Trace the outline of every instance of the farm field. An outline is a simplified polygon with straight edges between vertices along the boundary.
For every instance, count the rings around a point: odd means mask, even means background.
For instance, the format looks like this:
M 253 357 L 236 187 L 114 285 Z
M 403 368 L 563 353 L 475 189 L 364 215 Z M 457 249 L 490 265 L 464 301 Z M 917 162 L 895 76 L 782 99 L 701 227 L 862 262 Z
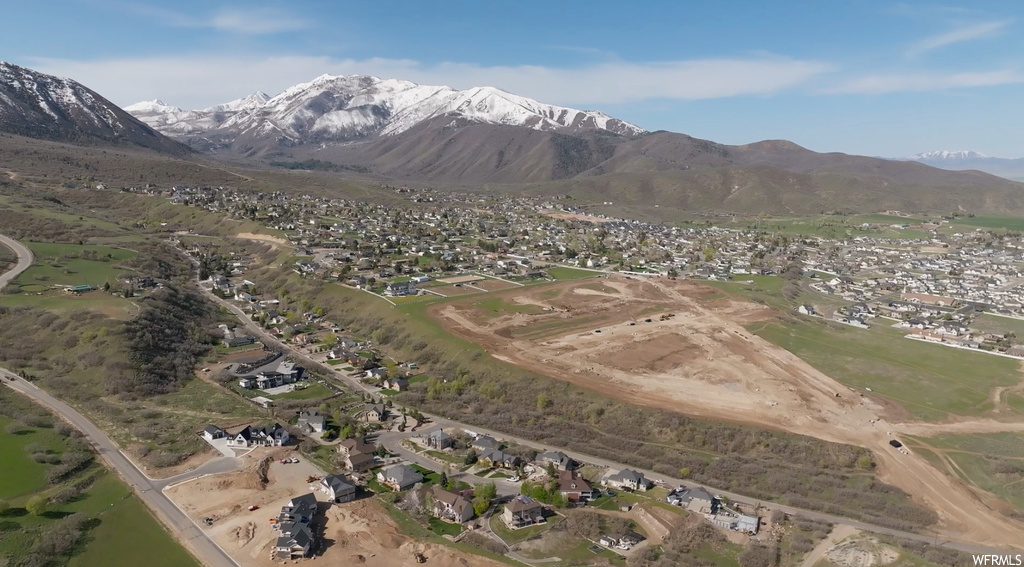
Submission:
M 986 332 L 998 334 L 1005 334 L 1012 333 L 1019 337 L 1024 337 L 1024 319 L 1020 319 L 1000 316 L 987 314 L 982 314 L 971 324 L 971 328 Z

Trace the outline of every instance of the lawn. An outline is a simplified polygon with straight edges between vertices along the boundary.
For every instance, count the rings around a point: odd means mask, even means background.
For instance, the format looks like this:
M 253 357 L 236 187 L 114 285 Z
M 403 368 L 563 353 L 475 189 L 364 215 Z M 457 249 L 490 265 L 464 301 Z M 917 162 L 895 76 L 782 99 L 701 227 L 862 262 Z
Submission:
M 548 268 L 546 271 L 550 277 L 560 281 L 563 280 L 572 280 L 596 277 L 600 276 L 601 272 L 594 271 L 560 266 Z
M 12 307 L 36 307 L 63 314 L 82 309 L 93 310 L 118 319 L 127 319 L 138 313 L 139 309 L 134 301 L 119 296 L 115 296 L 99 291 L 94 291 L 78 296 L 65 294 L 61 292 L 51 292 L 40 295 L 25 292 L 17 294 L 0 296 L 0 305 Z
M 936 421 L 952 416 L 977 416 L 993 409 L 990 393 L 996 386 L 1010 386 L 1018 382 L 1018 360 L 961 350 L 907 339 L 897 330 L 878 325 L 869 330 L 855 329 L 820 321 L 789 318 L 784 321 L 752 325 L 749 331 L 797 355 L 814 367 L 844 384 L 858 389 L 871 388 L 874 393 L 900 403 L 913 415 L 923 420 Z
M 25 242 L 35 256 L 34 264 L 14 281 L 15 285 L 48 284 L 70 285 L 87 284 L 99 287 L 107 282 L 114 284 L 117 275 L 129 270 L 117 267 L 119 263 L 135 257 L 137 252 L 126 249 L 95 245 L 60 244 L 35 242 Z
M 100 524 L 89 533 L 91 540 L 82 553 L 72 559 L 69 567 L 84 567 L 96 565 L 111 567 L 145 565 L 149 567 L 177 567 L 200 566 L 198 562 L 167 533 L 138 499 L 132 496 L 117 502 L 107 511 L 100 516 Z
M 436 518 L 430 518 L 429 522 L 430 530 L 439 535 L 444 535 L 457 536 L 462 533 L 463 528 L 460 524 L 456 524 L 443 521 Z

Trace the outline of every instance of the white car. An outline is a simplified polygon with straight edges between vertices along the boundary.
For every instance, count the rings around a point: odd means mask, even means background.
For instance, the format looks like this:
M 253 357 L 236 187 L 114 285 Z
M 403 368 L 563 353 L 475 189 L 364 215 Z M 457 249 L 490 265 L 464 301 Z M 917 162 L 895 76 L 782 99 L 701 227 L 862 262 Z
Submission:
M 508 479 L 508 481 L 513 482 L 520 482 L 520 480 L 521 480 L 519 476 L 515 476 Z

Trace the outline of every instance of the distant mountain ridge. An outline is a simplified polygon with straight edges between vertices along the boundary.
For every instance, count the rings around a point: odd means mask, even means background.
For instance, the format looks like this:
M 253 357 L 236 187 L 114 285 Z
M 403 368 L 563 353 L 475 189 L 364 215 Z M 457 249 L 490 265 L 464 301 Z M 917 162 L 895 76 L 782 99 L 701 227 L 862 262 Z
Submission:
M 909 161 L 915 161 L 939 168 L 954 171 L 976 170 L 1017 181 L 1024 181 L 1024 158 L 1009 159 L 989 157 L 983 154 L 969 150 L 955 151 L 938 150 L 919 154 L 902 159 Z
M 70 143 L 104 143 L 123 146 L 136 146 L 178 155 L 190 153 L 189 148 L 158 133 L 100 95 L 73 80 L 44 74 L 23 67 L 0 61 L 0 131 L 33 138 Z
M 260 93 L 202 110 L 185 110 L 155 101 L 137 103 L 126 107 L 127 111 L 157 130 L 203 149 L 230 148 L 251 155 L 272 154 L 280 147 L 362 140 L 401 134 L 424 122 L 444 118 L 475 123 L 518 126 L 535 130 L 568 133 L 601 130 L 627 136 L 643 134 L 644 129 L 596 111 L 586 111 L 542 103 L 491 87 L 479 87 L 461 91 L 442 86 L 421 85 L 408 81 L 367 76 L 341 76 L 323 75 L 309 82 L 296 85 L 273 97 Z

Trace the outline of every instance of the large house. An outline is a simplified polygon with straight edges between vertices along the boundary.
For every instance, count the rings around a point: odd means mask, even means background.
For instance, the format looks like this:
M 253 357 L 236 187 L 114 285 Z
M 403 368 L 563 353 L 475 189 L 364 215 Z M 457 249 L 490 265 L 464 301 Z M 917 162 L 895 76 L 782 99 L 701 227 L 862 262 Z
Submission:
M 375 423 L 383 421 L 387 418 L 387 408 L 382 404 L 373 404 L 362 412 L 362 421 L 369 423 Z
M 564 470 L 560 472 L 558 479 L 558 491 L 563 496 L 571 503 L 576 503 L 589 501 L 593 496 L 593 491 L 589 483 L 573 470 Z
M 433 499 L 433 503 L 432 514 L 440 519 L 458 523 L 462 523 L 470 520 L 474 515 L 474 509 L 472 503 L 466 498 L 458 494 L 443 489 L 435 485 L 430 488 Z
M 271 425 L 258 427 L 253 425 L 246 426 L 236 433 L 227 435 L 227 445 L 235 447 L 278 446 L 286 445 L 291 439 L 289 432 L 280 425 L 275 423 Z
M 406 490 L 423 481 L 423 476 L 415 469 L 407 465 L 401 464 L 398 464 L 388 467 L 377 473 L 377 480 L 384 485 L 397 491 Z
M 474 440 L 471 445 L 474 450 L 481 451 L 486 451 L 498 449 L 500 447 L 500 443 L 495 439 L 487 435 L 479 435 Z
M 286 505 L 282 507 L 275 526 L 280 532 L 274 547 L 276 557 L 284 559 L 293 559 L 309 556 L 314 540 L 314 535 L 309 526 L 317 510 L 317 502 L 314 494 L 310 493 L 292 499 Z
M 719 506 L 719 500 L 712 495 L 705 489 L 701 487 L 696 487 L 683 490 L 678 492 L 674 491 L 668 500 L 671 503 L 682 507 L 691 512 L 705 515 L 709 515 L 715 513 Z
M 516 496 L 509 502 L 505 504 L 502 514 L 502 519 L 508 527 L 513 529 L 520 528 L 544 522 L 544 508 L 540 503 L 525 496 Z
M 535 461 L 542 466 L 552 465 L 557 470 L 563 471 L 573 468 L 576 463 L 564 453 L 557 451 L 551 451 L 537 455 Z
M 405 282 L 391 282 L 387 284 L 384 291 L 384 295 L 388 297 L 403 297 L 409 295 L 415 295 L 417 292 L 415 284 L 409 280 Z
M 325 493 L 332 502 L 339 503 L 351 501 L 355 499 L 356 491 L 356 487 L 343 477 L 339 475 L 329 475 L 320 481 L 318 487 L 320 491 Z
M 455 438 L 439 429 L 429 432 L 424 438 L 425 442 L 427 446 L 438 450 L 441 450 L 453 447 L 455 443 Z
M 610 474 L 604 478 L 603 483 L 607 486 L 628 490 L 641 491 L 645 491 L 649 488 L 650 484 L 646 479 L 644 474 L 630 469 L 624 469 L 618 472 Z
M 324 432 L 325 422 L 325 416 L 321 415 L 318 411 L 303 411 L 299 413 L 297 425 L 302 432 L 308 434 Z
M 511 469 L 517 468 L 523 461 L 518 457 L 499 450 L 495 449 L 480 453 L 478 457 L 479 461 L 489 463 L 493 466 Z
M 372 444 L 367 444 L 361 439 L 344 439 L 338 446 L 338 450 L 344 459 L 346 468 L 356 472 L 362 472 L 373 468 L 375 461 L 376 446 Z

